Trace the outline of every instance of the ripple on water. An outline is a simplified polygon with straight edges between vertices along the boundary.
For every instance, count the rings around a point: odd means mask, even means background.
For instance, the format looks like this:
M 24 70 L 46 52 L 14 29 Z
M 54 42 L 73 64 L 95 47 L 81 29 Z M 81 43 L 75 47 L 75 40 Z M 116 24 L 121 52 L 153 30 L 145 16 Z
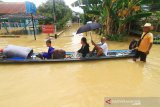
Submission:
M 0 65 L 0 107 L 9 107 L 13 106 L 18 107 L 54 107 L 100 107 L 104 106 L 104 97 L 111 96 L 117 97 L 121 96 L 134 97 L 149 97 L 151 96 L 156 97 L 160 96 L 159 89 L 160 91 L 160 71 L 159 67 L 160 57 L 160 46 L 154 45 L 152 50 L 148 57 L 148 63 L 143 63 L 138 61 L 134 63 L 131 59 L 117 60 L 110 60 L 100 61 L 71 63 L 35 64 L 20 64 L 4 65 Z M 18 39 L 13 38 L 9 39 L 5 38 L 0 40 L 0 46 L 3 47 L 7 45 L 8 43 L 18 45 L 28 46 L 34 48 L 36 52 L 47 51 L 47 47 L 45 45 L 45 39 L 48 35 L 42 35 L 37 37 L 37 41 L 33 41 L 33 36 L 26 37 L 22 37 Z M 53 40 L 53 45 L 57 48 L 62 48 L 68 51 L 74 51 L 78 50 L 81 46 L 80 41 L 81 37 L 62 37 L 65 36 L 69 36 L 77 30 L 78 26 L 76 25 L 69 30 L 64 33 L 61 37 L 54 41 Z M 124 43 L 114 42 L 108 41 L 109 49 L 121 49 L 119 48 L 127 49 L 129 43 Z M 99 40 L 97 36 L 93 32 L 93 39 L 98 42 Z M 88 41 L 90 44 L 90 36 L 87 36 Z M 92 50 L 92 44 L 90 48 Z

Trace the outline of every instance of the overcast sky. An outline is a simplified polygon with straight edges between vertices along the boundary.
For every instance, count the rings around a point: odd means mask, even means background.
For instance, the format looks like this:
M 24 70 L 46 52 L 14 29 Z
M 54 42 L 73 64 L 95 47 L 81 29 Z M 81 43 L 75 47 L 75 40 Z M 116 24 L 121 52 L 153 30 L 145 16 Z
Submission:
M 73 10 L 77 12 L 81 12 L 82 13 L 83 12 L 82 9 L 78 8 L 79 7 L 75 8 L 73 8 L 71 6 L 71 2 L 72 3 L 77 0 L 64 0 L 66 4 L 70 6 L 70 8 L 72 8 L 72 11 Z M 42 3 L 46 2 L 48 0 L 21 0 L 21 2 L 28 1 L 30 1 L 36 4 L 37 7 Z M 8 2 L 19 2 L 19 0 L 3 0 L 1 1 Z

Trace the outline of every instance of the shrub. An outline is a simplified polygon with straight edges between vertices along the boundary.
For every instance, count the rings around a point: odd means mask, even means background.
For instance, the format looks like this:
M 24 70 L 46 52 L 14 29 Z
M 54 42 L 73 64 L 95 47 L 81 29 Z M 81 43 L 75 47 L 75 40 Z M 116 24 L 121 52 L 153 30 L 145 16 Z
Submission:
M 113 41 L 117 41 L 122 42 L 124 39 L 124 35 L 122 34 L 110 34 L 112 35 L 107 35 L 107 39 Z

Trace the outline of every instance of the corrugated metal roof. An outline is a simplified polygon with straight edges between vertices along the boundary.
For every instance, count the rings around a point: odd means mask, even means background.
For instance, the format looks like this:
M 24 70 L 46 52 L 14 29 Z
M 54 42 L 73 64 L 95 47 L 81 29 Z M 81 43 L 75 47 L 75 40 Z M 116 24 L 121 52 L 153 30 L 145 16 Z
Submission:
M 25 13 L 26 11 L 26 9 L 25 2 L 0 2 L 0 14 L 12 14 Z

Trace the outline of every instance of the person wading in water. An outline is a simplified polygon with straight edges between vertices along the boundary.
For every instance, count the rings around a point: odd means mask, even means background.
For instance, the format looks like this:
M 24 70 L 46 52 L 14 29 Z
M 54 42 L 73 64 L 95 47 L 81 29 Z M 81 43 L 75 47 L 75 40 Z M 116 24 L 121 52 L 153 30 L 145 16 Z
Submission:
M 150 31 L 153 29 L 153 25 L 152 27 L 151 23 L 146 23 L 143 27 L 143 33 L 140 40 L 138 42 L 138 47 L 136 48 L 137 50 L 136 49 L 136 54 L 133 60 L 136 61 L 139 57 L 140 59 L 140 61 L 146 62 L 147 55 L 149 54 L 153 44 L 153 35 Z

